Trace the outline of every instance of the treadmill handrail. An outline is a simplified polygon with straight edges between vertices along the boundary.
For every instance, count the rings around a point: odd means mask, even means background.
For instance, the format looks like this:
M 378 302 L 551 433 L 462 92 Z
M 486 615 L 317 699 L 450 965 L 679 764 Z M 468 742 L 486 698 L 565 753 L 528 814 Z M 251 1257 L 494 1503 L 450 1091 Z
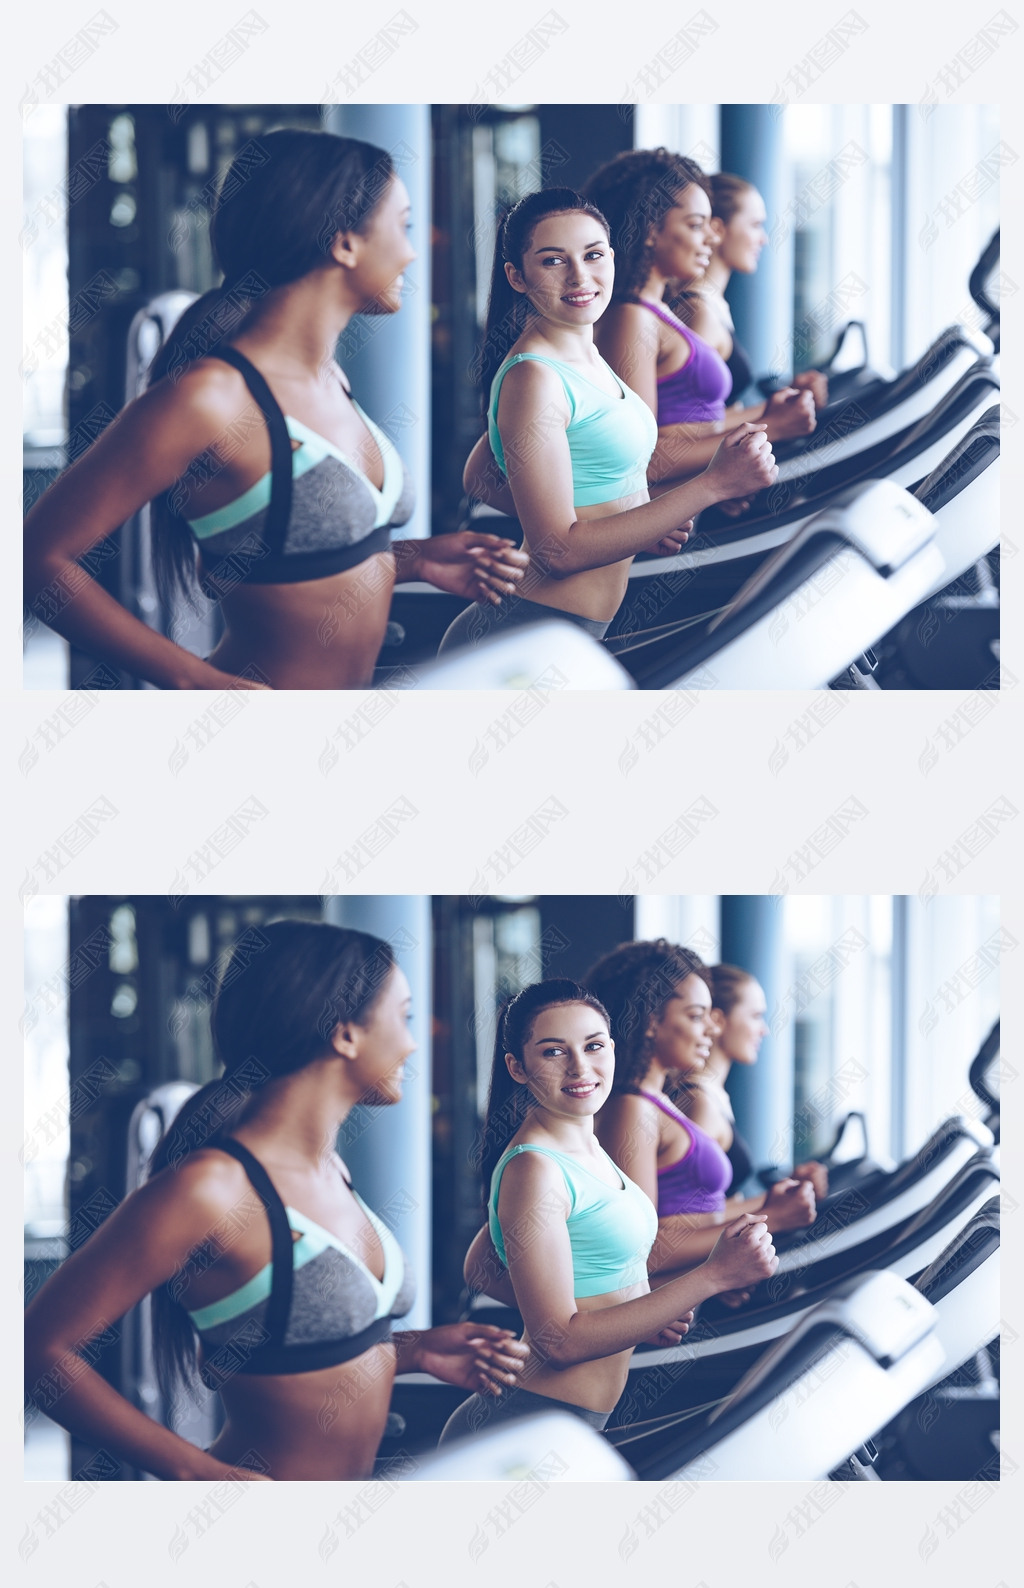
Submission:
M 915 1287 L 933 1303 L 938 1302 L 987 1259 L 1000 1245 L 1000 1208 L 998 1196 L 994 1196 L 979 1210 L 914 1281 Z
M 756 492 L 754 513 L 738 523 L 729 519 L 722 521 L 715 508 L 706 509 L 698 521 L 698 533 L 714 534 L 716 544 L 734 546 L 767 530 L 784 527 L 787 522 L 798 522 L 829 505 L 837 492 L 872 479 L 890 475 L 938 442 L 981 402 L 987 393 L 997 396 L 1000 384 L 990 368 L 975 365 L 947 392 L 934 409 L 908 428 L 864 451 Z M 706 530 L 702 525 L 711 515 Z
M 838 332 L 831 352 L 820 365 L 821 371 L 827 374 L 832 368 L 850 332 L 854 330 L 860 331 L 863 351 L 863 357 L 860 364 L 852 366 L 841 373 L 851 373 L 866 367 L 868 360 L 868 345 L 866 323 L 856 318 L 847 322 Z
M 810 1309 L 787 1334 L 770 1347 L 736 1385 L 731 1398 L 741 1399 L 763 1381 L 803 1335 L 821 1323 L 832 1323 L 851 1336 L 884 1367 L 892 1366 L 936 1326 L 932 1304 L 908 1282 L 885 1269 L 870 1269 L 838 1284 L 828 1297 Z M 714 1422 L 726 1408 L 721 1407 L 712 1412 L 708 1422 Z M 887 1314 L 886 1307 L 894 1309 L 891 1317 Z
M 948 1155 L 959 1141 L 968 1137 L 979 1151 L 989 1149 L 994 1144 L 992 1134 L 984 1124 L 962 1115 L 955 1115 L 943 1121 L 911 1157 L 880 1178 L 873 1175 L 869 1187 L 864 1188 L 869 1194 L 865 1204 L 865 1212 L 873 1212 L 883 1207 L 930 1172 L 937 1161 Z M 855 1182 L 836 1195 L 844 1200 L 860 1189 Z M 798 1241 L 812 1239 L 813 1224 L 805 1231 L 793 1232 Z M 829 1196 L 819 1204 L 819 1211 L 828 1211 L 833 1202 Z
M 914 487 L 913 494 L 935 513 L 961 493 L 976 478 L 1000 458 L 1000 408 L 997 404 L 990 407 L 941 461 L 934 470 Z
M 970 1066 L 969 1075 L 969 1083 L 975 1094 L 992 1109 L 998 1112 L 1001 1103 L 998 1095 L 994 1095 L 985 1083 L 985 1074 L 993 1059 L 1000 1049 L 1000 1021 L 997 1019 Z
M 974 355 L 973 370 L 982 361 L 990 360 L 993 353 L 992 341 L 979 330 L 956 323 L 941 333 L 916 362 L 871 397 L 854 395 L 819 414 L 819 426 L 809 435 L 789 444 L 779 455 L 781 461 L 796 460 L 813 464 L 815 451 L 830 444 L 832 431 L 852 417 L 855 421 L 853 431 L 883 418 L 929 383 L 961 352 L 965 350 Z
M 1000 318 L 1000 305 L 992 301 L 985 289 L 986 283 L 998 263 L 1000 256 L 1000 229 L 997 228 L 984 249 L 969 277 L 969 292 L 974 302 L 989 315 L 992 322 L 998 322 Z
M 831 1291 L 833 1285 L 854 1274 L 884 1264 L 889 1267 L 913 1251 L 915 1244 L 929 1239 L 929 1226 L 952 1218 L 973 1202 L 984 1179 L 999 1179 L 990 1158 L 979 1153 L 920 1213 L 863 1243 L 831 1255 L 824 1253 L 813 1256 L 805 1267 L 789 1269 L 784 1276 L 776 1275 L 754 1287 L 755 1304 L 730 1313 L 697 1320 L 687 1341 L 698 1346 L 703 1339 L 738 1333 L 815 1303 L 815 1289 Z M 844 1274 L 834 1277 L 822 1272 L 841 1258 Z M 785 1279 L 785 1293 L 772 1295 L 779 1287 L 780 1276 Z M 760 1294 L 767 1294 L 769 1299 L 757 1305 Z

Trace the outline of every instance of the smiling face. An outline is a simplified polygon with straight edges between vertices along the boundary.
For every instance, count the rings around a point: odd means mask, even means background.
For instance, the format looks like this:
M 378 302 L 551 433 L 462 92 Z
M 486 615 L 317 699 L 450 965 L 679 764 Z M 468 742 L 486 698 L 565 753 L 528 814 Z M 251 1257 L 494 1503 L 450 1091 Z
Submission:
M 652 228 L 649 239 L 652 249 L 652 271 L 663 281 L 683 279 L 691 280 L 702 276 L 710 260 L 708 225 L 711 215 L 710 200 L 701 187 L 692 182 L 677 195 L 674 205 L 666 212 L 659 226 Z
M 412 1000 L 408 981 L 399 967 L 393 966 L 378 997 L 361 1023 L 349 1022 L 354 1050 L 351 1074 L 360 1090 L 360 1101 L 372 1105 L 390 1105 L 401 1100 L 404 1062 L 417 1047 L 409 1028 Z
M 666 1001 L 659 1018 L 648 1028 L 648 1036 L 653 1045 L 653 1057 L 656 1063 L 668 1073 L 688 1074 L 703 1071 L 710 1052 L 711 1036 L 708 1023 L 711 1007 L 711 993 L 705 981 L 697 974 L 691 974 L 678 984 L 673 995 Z
M 527 297 L 535 313 L 554 324 L 576 327 L 594 323 L 610 303 L 614 277 L 613 251 L 601 222 L 584 212 L 568 211 L 543 217 L 534 227 L 524 247 L 521 269 L 506 262 L 505 273 L 513 289 Z
M 716 254 L 730 270 L 746 274 L 756 270 L 760 254 L 768 240 L 766 228 L 767 213 L 763 198 L 756 189 L 751 188 L 744 192 L 730 221 L 726 224 L 717 219 L 711 222 L 711 234 Z
M 742 983 L 736 1000 L 728 1016 L 719 1010 L 715 1012 L 716 1044 L 730 1061 L 751 1065 L 756 1061 L 761 1044 L 768 1030 L 766 1019 L 767 1007 L 765 993 L 759 983 L 752 979 Z
M 514 1081 L 528 1087 L 536 1105 L 549 1114 L 578 1119 L 593 1115 L 609 1095 L 614 1072 L 614 1046 L 605 1019 L 588 1004 L 569 1003 L 550 1006 L 540 1011 L 525 1039 L 521 1057 L 508 1053 L 504 1059 Z
M 395 313 L 401 306 L 403 270 L 417 257 L 408 237 L 411 209 L 409 195 L 401 179 L 394 176 L 361 233 L 351 236 L 357 256 L 351 280 L 361 300 L 360 312 L 368 314 Z

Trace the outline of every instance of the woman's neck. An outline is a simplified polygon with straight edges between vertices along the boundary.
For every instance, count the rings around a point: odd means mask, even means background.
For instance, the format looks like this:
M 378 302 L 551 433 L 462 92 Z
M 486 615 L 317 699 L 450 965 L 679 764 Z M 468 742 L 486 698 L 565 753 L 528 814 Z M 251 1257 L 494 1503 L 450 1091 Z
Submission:
M 664 1091 L 668 1076 L 668 1070 L 655 1059 L 652 1059 L 645 1074 L 636 1084 L 641 1091 L 653 1093 L 659 1093 Z
M 669 279 L 653 268 L 638 293 L 639 298 L 652 302 L 661 303 L 666 297 L 669 286 Z
M 243 1115 L 239 1125 L 240 1133 L 271 1152 L 280 1163 L 295 1168 L 321 1169 L 334 1152 L 336 1140 L 341 1127 L 358 1098 L 348 1097 L 344 1077 L 331 1072 L 334 1067 L 312 1064 L 292 1075 L 267 1083 L 255 1096 Z
M 705 1066 L 702 1078 L 711 1084 L 724 1089 L 731 1067 L 732 1061 L 718 1045 L 714 1044 Z
M 274 369 L 266 372 L 293 376 L 306 374 L 322 378 L 325 368 L 332 365 L 337 342 L 356 310 L 356 305 L 348 300 L 331 273 L 318 271 L 271 291 L 264 299 L 257 300 L 237 340 L 273 361 Z
M 727 287 L 732 273 L 729 267 L 724 263 L 719 255 L 714 254 L 703 277 L 703 285 L 709 288 L 720 296 L 724 296 Z
M 540 1130 L 554 1141 L 559 1149 L 570 1154 L 585 1156 L 592 1151 L 595 1142 L 594 1119 L 592 1115 L 577 1119 L 569 1119 L 536 1105 L 528 1112 L 526 1124 Z
M 584 364 L 592 361 L 594 356 L 594 337 L 592 324 L 576 327 L 556 324 L 537 314 L 529 319 L 523 333 L 522 340 L 535 336 L 543 340 L 563 362 Z

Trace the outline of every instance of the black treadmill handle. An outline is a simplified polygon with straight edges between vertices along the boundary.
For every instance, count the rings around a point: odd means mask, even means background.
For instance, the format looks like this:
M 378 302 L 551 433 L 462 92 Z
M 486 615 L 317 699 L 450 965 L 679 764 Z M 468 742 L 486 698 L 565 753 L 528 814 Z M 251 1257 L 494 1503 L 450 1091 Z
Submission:
M 982 253 L 969 278 L 969 291 L 973 301 L 997 323 L 1000 317 L 1000 305 L 992 301 L 985 289 L 985 284 L 1000 259 L 1000 231 L 998 227 Z

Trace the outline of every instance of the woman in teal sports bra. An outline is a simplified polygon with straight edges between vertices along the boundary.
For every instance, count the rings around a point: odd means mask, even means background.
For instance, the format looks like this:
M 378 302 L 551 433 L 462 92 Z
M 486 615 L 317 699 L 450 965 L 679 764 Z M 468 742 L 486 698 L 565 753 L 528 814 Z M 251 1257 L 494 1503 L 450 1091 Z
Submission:
M 335 358 L 337 340 L 354 315 L 392 315 L 401 308 L 403 271 L 416 257 L 409 238 L 409 197 L 386 150 L 324 132 L 282 129 L 249 141 L 225 176 L 211 224 L 212 243 L 226 279 L 188 308 L 153 362 L 148 390 L 129 405 L 37 503 L 25 523 L 26 602 L 40 618 L 92 656 L 166 689 L 361 688 L 371 684 L 396 581 L 427 580 L 456 595 L 496 602 L 521 579 L 526 557 L 497 536 L 473 532 L 411 540 L 391 539 L 412 512 L 412 489 L 395 444 L 361 411 Z M 195 599 L 195 581 L 219 607 L 225 632 L 210 657 L 202 660 L 122 606 L 82 562 L 150 501 L 154 560 L 166 601 Z
M 703 1264 L 651 1293 L 645 1263 L 657 1231 L 657 1213 L 649 1197 L 616 1167 L 595 1138 L 594 1117 L 611 1091 L 615 1060 L 607 1013 L 597 999 L 569 980 L 550 980 L 525 989 L 507 1005 L 499 1021 L 485 1126 L 481 1168 L 488 1209 L 488 1229 L 476 1237 L 466 1267 L 471 1284 L 491 1258 L 492 1275 L 481 1288 L 519 1307 L 532 1357 L 525 1382 L 489 1402 L 475 1394 L 452 1414 L 441 1435 L 443 1442 L 467 1436 L 493 1421 L 553 1407 L 571 1412 L 601 1429 L 624 1389 L 632 1347 L 653 1336 L 668 1344 L 685 1334 L 694 1307 L 713 1294 L 769 1276 L 778 1264 L 763 1219 L 746 1214 L 727 1227 Z M 494 1276 L 493 1262 L 500 1262 L 502 1277 Z
M 464 480 L 468 493 L 519 519 L 531 565 L 518 591 L 490 610 L 475 605 L 460 613 L 442 640 L 442 652 L 475 642 L 508 625 L 561 617 L 601 639 L 622 601 L 632 557 L 643 550 L 672 555 L 685 543 L 694 515 L 706 506 L 771 484 L 777 473 L 762 426 L 743 425 L 721 444 L 703 474 L 653 503 L 648 499 L 646 470 L 657 440 L 656 420 L 648 407 L 598 354 L 593 328 L 612 300 L 615 270 L 607 223 L 600 211 L 569 188 L 547 189 L 521 200 L 506 217 L 497 243 L 482 361 L 481 388 L 487 405 L 488 433 L 471 453 Z
M 402 1066 L 415 1047 L 408 1029 L 410 990 L 388 944 L 365 933 L 312 922 L 282 921 L 261 928 L 259 946 L 239 945 L 225 967 L 210 1021 L 225 1077 L 200 1088 L 185 1104 L 154 1151 L 149 1176 L 66 1261 L 33 1300 L 26 1313 L 26 1390 L 51 1418 L 108 1453 L 162 1479 L 351 1479 L 371 1476 L 396 1372 L 425 1371 L 467 1390 L 493 1392 L 514 1381 L 527 1352 L 506 1330 L 466 1324 L 392 1334 L 392 1322 L 410 1309 L 415 1289 L 403 1253 L 386 1225 L 359 1198 L 334 1147 L 340 1125 L 356 1102 L 390 1107 L 401 1099 Z M 151 1295 L 157 1368 L 167 1403 L 198 1374 L 220 1396 L 226 1420 L 210 1451 L 202 1451 L 128 1402 L 94 1369 L 95 1341 L 146 1295 Z

